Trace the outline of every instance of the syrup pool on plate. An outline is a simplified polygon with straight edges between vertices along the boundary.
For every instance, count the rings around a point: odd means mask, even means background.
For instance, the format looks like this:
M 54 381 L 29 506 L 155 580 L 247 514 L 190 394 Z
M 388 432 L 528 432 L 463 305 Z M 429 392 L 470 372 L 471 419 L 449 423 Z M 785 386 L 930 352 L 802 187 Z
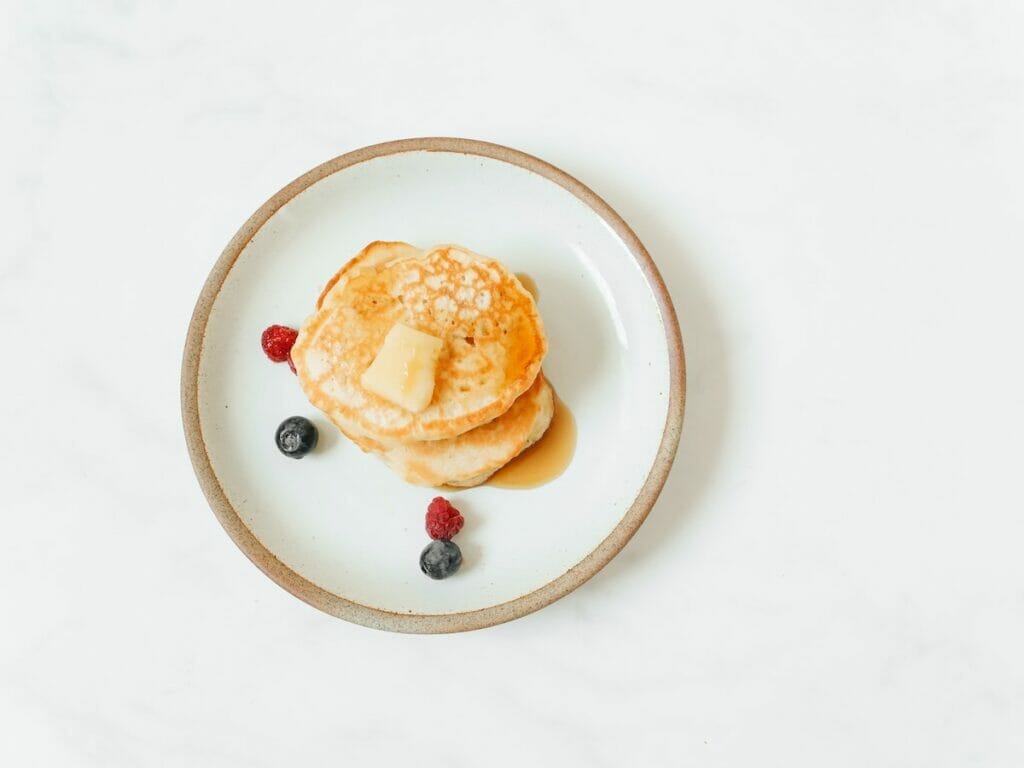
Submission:
M 489 485 L 503 488 L 524 489 L 537 487 L 557 478 L 565 471 L 572 459 L 576 444 L 576 424 L 572 413 L 556 393 L 554 397 L 554 414 L 551 424 L 541 439 L 499 470 L 486 481 Z

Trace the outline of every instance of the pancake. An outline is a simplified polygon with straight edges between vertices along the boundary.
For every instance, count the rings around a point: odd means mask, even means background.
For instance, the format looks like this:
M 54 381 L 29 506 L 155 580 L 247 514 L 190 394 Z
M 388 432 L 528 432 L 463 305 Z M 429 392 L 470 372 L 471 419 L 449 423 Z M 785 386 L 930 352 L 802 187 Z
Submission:
M 422 249 L 400 241 L 374 241 L 366 246 L 363 250 L 350 260 L 328 281 L 317 300 L 316 305 L 317 310 L 337 304 L 348 277 L 352 275 L 355 269 L 360 267 L 375 268 L 400 260 L 417 258 L 424 253 Z
M 316 312 L 303 326 L 291 354 L 300 384 L 309 399 L 349 436 L 377 450 L 388 450 L 399 444 L 422 440 L 446 440 L 470 431 L 502 415 L 534 383 L 547 350 L 546 338 L 534 300 L 514 275 L 498 262 L 451 244 L 420 251 L 406 243 L 373 242 L 332 277 L 319 298 Z M 425 410 L 415 414 L 364 388 L 359 379 L 378 354 L 386 333 L 399 322 L 445 341 L 436 370 L 434 396 Z
M 480 484 L 542 437 L 550 424 L 554 413 L 553 392 L 541 373 L 530 388 L 516 400 L 507 412 L 486 424 L 455 437 L 443 440 L 417 441 L 395 445 L 378 452 L 382 460 L 409 483 L 438 486 L 445 485 L 468 487 Z

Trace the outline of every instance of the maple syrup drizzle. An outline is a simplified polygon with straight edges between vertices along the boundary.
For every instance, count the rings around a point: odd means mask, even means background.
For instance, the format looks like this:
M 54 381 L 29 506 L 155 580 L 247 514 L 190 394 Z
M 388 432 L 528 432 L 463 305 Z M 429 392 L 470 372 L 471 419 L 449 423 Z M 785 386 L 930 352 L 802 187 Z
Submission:
M 517 489 L 535 488 L 559 477 L 569 465 L 575 452 L 577 432 L 574 416 L 562 400 L 555 393 L 553 419 L 548 429 L 539 441 L 499 470 L 486 481 L 489 485 L 502 488 Z
M 535 302 L 539 299 L 539 292 L 535 281 L 527 273 L 521 272 L 516 274 L 516 276 L 533 298 Z

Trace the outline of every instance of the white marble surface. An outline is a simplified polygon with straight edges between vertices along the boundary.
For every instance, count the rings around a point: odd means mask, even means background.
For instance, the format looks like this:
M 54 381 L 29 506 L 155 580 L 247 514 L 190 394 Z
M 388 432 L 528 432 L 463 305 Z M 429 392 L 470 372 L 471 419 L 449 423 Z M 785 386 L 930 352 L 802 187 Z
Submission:
M 1024 497 L 1020 482 L 1024 424 L 1021 303 L 1024 191 L 1024 7 L 1018 2 L 627 2 L 248 3 L 12 2 L 0 22 L 3 227 L 0 242 L 1 357 L 0 764 L 16 766 L 544 765 L 1017 766 L 1024 764 Z M 537 614 L 501 627 L 455 637 L 381 635 L 322 615 L 281 591 L 246 561 L 208 512 L 186 457 L 178 416 L 178 358 L 192 305 L 211 263 L 242 220 L 285 181 L 334 154 L 391 137 L 453 134 L 503 142 L 547 158 L 592 185 L 633 224 L 660 264 L 680 310 L 691 377 L 686 427 L 677 467 L 652 517 L 618 559 L 577 593 Z

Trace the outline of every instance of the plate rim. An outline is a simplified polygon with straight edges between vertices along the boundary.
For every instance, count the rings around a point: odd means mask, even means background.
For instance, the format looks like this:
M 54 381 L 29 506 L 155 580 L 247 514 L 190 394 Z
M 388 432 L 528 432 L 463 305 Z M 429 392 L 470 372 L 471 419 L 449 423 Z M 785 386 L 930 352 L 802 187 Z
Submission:
M 686 373 L 682 334 L 669 292 L 651 256 L 633 230 L 607 202 L 570 174 L 537 157 L 506 146 L 473 139 L 446 137 L 424 137 L 395 140 L 366 146 L 335 157 L 301 175 L 274 194 L 251 215 L 231 239 L 211 269 L 197 299 L 186 336 L 180 380 L 182 420 L 187 447 L 196 477 L 212 511 L 231 539 L 251 562 L 282 588 L 303 601 L 331 615 L 370 628 L 397 632 L 428 634 L 467 631 L 489 627 L 530 614 L 569 594 L 596 574 L 624 547 L 647 517 L 664 486 L 676 454 L 681 433 L 685 403 Z M 335 594 L 310 581 L 283 563 L 250 531 L 229 500 L 214 471 L 202 433 L 198 403 L 199 366 L 209 316 L 224 283 L 239 255 L 264 224 L 284 205 L 316 182 L 347 168 L 382 156 L 421 151 L 473 155 L 505 162 L 535 173 L 569 191 L 602 219 L 622 241 L 641 269 L 658 305 L 668 351 L 670 382 L 666 418 L 657 454 L 635 499 L 611 532 L 592 551 L 564 573 L 539 588 L 503 603 L 471 611 L 441 614 L 398 613 L 364 605 Z

